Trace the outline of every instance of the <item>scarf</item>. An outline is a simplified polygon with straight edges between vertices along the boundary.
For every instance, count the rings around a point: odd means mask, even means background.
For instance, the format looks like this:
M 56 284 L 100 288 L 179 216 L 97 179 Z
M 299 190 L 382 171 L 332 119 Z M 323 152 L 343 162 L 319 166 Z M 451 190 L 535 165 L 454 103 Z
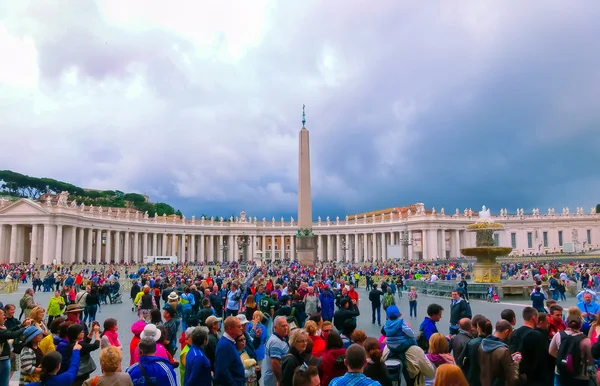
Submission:
M 119 341 L 117 332 L 116 332 L 113 330 L 109 330 L 104 332 L 104 337 L 105 335 L 108 339 L 110 344 L 116 347 L 120 347 L 121 345 Z

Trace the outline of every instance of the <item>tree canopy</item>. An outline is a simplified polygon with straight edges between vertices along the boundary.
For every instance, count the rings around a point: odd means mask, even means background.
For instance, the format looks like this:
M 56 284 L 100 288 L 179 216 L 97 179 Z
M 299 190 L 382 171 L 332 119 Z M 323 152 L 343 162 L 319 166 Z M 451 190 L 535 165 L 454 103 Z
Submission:
M 44 194 L 57 194 L 64 191 L 68 192 L 71 199 L 75 199 L 78 203 L 82 203 L 88 205 L 123 208 L 127 207 L 138 210 L 142 212 L 148 211 L 149 216 L 154 216 L 155 212 L 158 216 L 176 214 L 182 216 L 181 211 L 175 209 L 170 205 L 166 203 L 153 203 L 147 202 L 145 196 L 138 193 L 127 193 L 117 190 L 86 190 L 72 184 L 48 178 L 41 178 L 28 176 L 8 170 L 0 170 L 0 195 L 6 195 L 37 200 Z

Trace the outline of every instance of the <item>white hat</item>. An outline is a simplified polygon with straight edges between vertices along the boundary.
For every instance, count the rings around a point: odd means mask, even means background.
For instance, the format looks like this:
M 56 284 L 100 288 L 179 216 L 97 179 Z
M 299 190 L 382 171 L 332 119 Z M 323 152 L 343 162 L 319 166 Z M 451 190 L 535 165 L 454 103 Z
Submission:
M 142 339 L 146 338 L 150 338 L 154 340 L 155 342 L 159 340 L 161 336 L 161 331 L 153 324 L 148 324 L 144 329 L 140 335 L 141 340 Z
M 235 317 L 237 317 L 242 325 L 247 324 L 249 322 L 246 317 L 245 314 L 239 314 Z
M 175 293 L 174 291 L 170 293 L 168 297 L 169 300 L 177 300 L 179 297 L 176 292 Z
M 192 337 L 191 336 L 192 334 L 195 329 L 195 327 L 189 327 L 185 330 L 185 334 L 186 338 Z

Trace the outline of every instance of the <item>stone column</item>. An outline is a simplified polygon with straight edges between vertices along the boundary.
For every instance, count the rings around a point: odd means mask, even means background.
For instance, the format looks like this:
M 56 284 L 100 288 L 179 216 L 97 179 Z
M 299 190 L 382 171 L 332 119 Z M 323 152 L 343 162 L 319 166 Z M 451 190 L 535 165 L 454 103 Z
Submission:
M 212 234 L 210 234 L 209 238 L 208 253 L 207 262 L 214 262 L 214 235 Z
M 296 259 L 295 244 L 295 237 L 293 234 L 290 238 L 290 260 L 293 261 Z
M 78 247 L 77 252 L 77 256 L 76 260 L 79 264 L 83 262 L 84 248 L 84 237 L 85 229 L 83 228 L 78 228 L 78 240 L 77 245 Z
M 422 230 L 421 233 L 422 253 L 423 260 L 425 260 L 429 258 L 429 247 L 430 249 L 429 231 L 427 230 Z
M 161 255 L 162 256 L 167 256 L 167 245 L 168 247 L 167 238 L 167 234 L 165 233 L 163 234 L 162 235 L 162 243 L 161 250 L 162 248 Z
M 5 259 L 6 254 L 5 253 L 6 243 L 4 239 L 5 235 L 4 229 L 4 225 L 0 223 L 0 263 L 9 263 L 9 259 L 7 262 Z
M 359 261 L 359 250 L 360 246 L 359 241 L 359 234 L 353 234 L 354 240 L 354 252 L 353 261 L 354 263 L 358 263 Z
M 110 264 L 112 260 L 113 257 L 112 252 L 112 232 L 110 229 L 106 231 L 106 240 L 105 253 L 104 262 L 108 263 Z
M 131 263 L 130 243 L 130 234 L 128 231 L 124 231 L 124 254 L 123 259 L 125 263 Z
M 114 259 L 115 263 L 120 263 L 122 255 L 121 250 L 121 232 L 119 231 L 115 231 L 114 238 L 114 242 L 115 246 L 114 251 Z
M 326 261 L 333 261 L 333 244 L 332 240 L 333 238 L 331 234 L 328 234 L 327 237 L 327 254 L 325 262 Z
M 139 246 L 140 242 L 139 237 L 139 232 L 134 232 L 133 239 L 133 260 L 132 258 L 133 263 L 138 263 L 140 262 L 139 255 Z
M 440 257 L 444 259 L 446 258 L 446 236 L 445 229 L 441 229 L 440 232 L 441 245 L 439 249 L 440 249 Z
M 56 232 L 55 250 L 54 259 L 57 263 L 61 263 L 62 261 L 62 256 L 63 226 L 61 225 L 57 225 Z M 12 255 L 11 257 L 11 263 L 12 261 Z
M 205 254 L 205 240 L 206 236 L 204 234 L 200 234 L 202 235 L 199 235 L 199 241 L 198 256 L 197 261 L 201 262 L 205 262 L 206 261 Z
M 384 232 L 382 234 L 382 259 L 383 261 L 387 261 L 388 260 L 387 253 L 387 244 L 388 246 L 387 238 L 387 234 L 388 233 Z
M 38 249 L 38 242 L 39 236 L 38 231 L 38 227 L 37 223 L 32 225 L 31 239 L 30 258 L 30 262 L 32 263 L 36 263 L 37 265 Z
M 170 251 L 171 256 L 175 256 L 177 255 L 176 250 L 177 249 L 176 242 L 176 235 L 174 234 L 172 234 L 170 235 L 171 239 L 171 253 Z M 179 260 L 178 260 L 179 262 L 181 261 Z
M 273 235 L 271 235 L 271 260 L 274 261 L 275 259 L 275 236 Z
M 76 259 L 77 245 L 77 228 L 72 226 L 71 230 L 70 239 L 69 260 L 70 263 L 75 263 Z M 32 240 L 36 238 L 32 235 Z M 37 244 L 36 247 L 37 249 Z
M 188 261 L 191 262 L 198 261 L 196 260 L 195 251 L 195 241 L 196 243 L 195 235 L 191 234 L 189 235 L 188 236 Z
M 369 261 L 368 260 L 368 235 L 367 233 L 363 233 L 363 262 Z
M 144 232 L 142 238 L 142 257 L 141 261 L 144 262 L 144 259 L 147 255 L 148 257 L 148 233 L 146 232 Z
M 230 235 L 229 238 L 229 243 L 230 247 L 228 252 L 228 261 L 232 262 L 236 260 L 237 252 L 237 236 L 235 235 Z
M 156 233 L 152 233 L 151 250 L 152 256 L 156 256 L 158 252 L 158 234 Z
M 94 261 L 95 264 L 97 264 L 101 261 L 102 235 L 102 230 L 98 229 L 96 229 L 96 255 Z
M 49 264 L 51 261 L 50 234 L 50 229 L 51 225 L 44 224 L 43 227 L 43 235 L 42 258 L 42 264 Z M 1 228 L 0 231 L 1 233 Z
M 454 230 L 452 231 L 453 243 L 453 258 L 459 257 L 461 255 L 460 250 L 460 231 L 458 230 Z
M 336 236 L 336 256 L 335 261 L 337 262 L 341 262 L 342 257 L 341 240 L 341 235 L 338 233 Z
M 87 232 L 87 248 L 86 255 L 87 253 L 86 260 L 87 264 L 92 264 L 93 258 L 93 229 L 88 227 Z
M 18 230 L 18 226 L 14 223 L 11 227 L 11 237 L 9 253 L 9 262 L 12 264 L 16 263 L 17 257 L 17 249 L 18 233 L 17 235 Z

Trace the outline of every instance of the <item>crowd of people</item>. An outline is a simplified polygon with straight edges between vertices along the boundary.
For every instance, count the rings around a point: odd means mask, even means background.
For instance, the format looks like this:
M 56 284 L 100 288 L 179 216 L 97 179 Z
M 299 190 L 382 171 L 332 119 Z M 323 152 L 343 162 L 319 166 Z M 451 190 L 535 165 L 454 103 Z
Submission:
M 20 385 L 201 385 L 257 385 L 260 380 L 266 386 L 388 385 L 401 380 L 410 385 L 595 385 L 597 376 L 596 358 L 600 358 L 600 308 L 597 303 L 595 265 L 575 264 L 567 266 L 533 263 L 503 265 L 503 272 L 536 281 L 531 307 L 522 309 L 523 326 L 516 328 L 516 315 L 512 309 L 504 309 L 496 322 L 483 315 L 472 315 L 467 286 L 470 270 L 469 263 L 364 265 L 360 267 L 323 265 L 308 267 L 294 264 L 264 267 L 231 265 L 224 267 L 196 265 L 145 266 L 107 265 L 94 269 L 78 266 L 61 267 L 25 265 L 4 265 L 0 270 L 4 278 L 32 284 L 17 304 L 0 305 L 0 386 L 5 386 L 17 371 Z M 408 324 L 400 310 L 400 298 L 407 298 L 409 318 L 416 319 L 419 294 L 405 283 L 409 280 L 448 280 L 457 283 L 449 304 L 428 304 L 425 319 Z M 545 293 L 542 283 L 558 293 L 558 284 L 568 280 L 583 282 L 578 305 L 564 312 L 557 300 Z M 100 326 L 96 314 L 103 307 L 121 301 L 121 296 L 130 298 L 136 321 L 120 330 L 118 318 L 107 317 Z M 358 324 L 361 285 L 367 291 L 372 323 L 382 327 L 377 336 L 369 336 Z M 36 289 L 54 293 L 45 308 L 36 301 Z M 445 311 L 451 316 L 447 332 L 437 325 Z M 100 349 L 99 364 L 102 375 L 92 377 L 98 366 L 90 354 Z M 123 364 L 123 350 L 129 350 L 129 363 Z M 128 294 L 122 294 L 126 282 Z

